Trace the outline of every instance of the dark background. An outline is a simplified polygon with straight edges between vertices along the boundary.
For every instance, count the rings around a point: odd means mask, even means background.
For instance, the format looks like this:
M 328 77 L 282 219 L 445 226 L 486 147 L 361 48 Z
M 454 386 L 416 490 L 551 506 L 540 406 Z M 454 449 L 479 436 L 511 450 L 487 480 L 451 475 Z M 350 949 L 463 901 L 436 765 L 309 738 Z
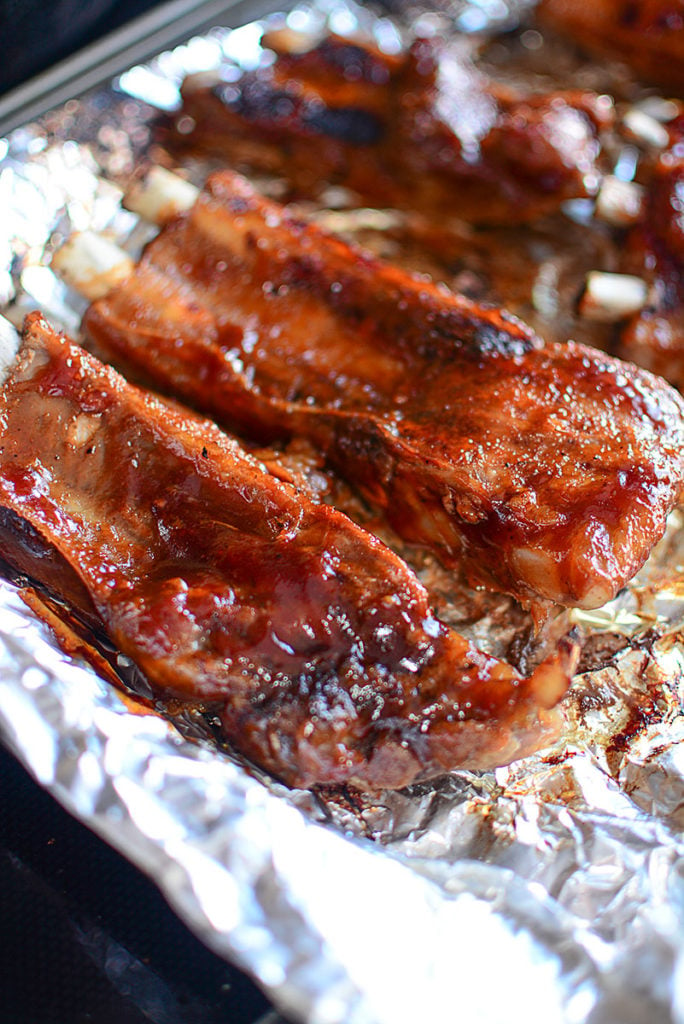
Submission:
M 159 0 L 51 0 L 0 0 L 0 33 L 2 38 L 3 58 L 0 64 L 0 94 L 17 85 L 84 46 L 159 4 Z
M 206 949 L 182 924 L 153 885 L 142 874 L 68 814 L 38 785 L 0 744 L 0 1024 L 287 1024 L 249 979 Z

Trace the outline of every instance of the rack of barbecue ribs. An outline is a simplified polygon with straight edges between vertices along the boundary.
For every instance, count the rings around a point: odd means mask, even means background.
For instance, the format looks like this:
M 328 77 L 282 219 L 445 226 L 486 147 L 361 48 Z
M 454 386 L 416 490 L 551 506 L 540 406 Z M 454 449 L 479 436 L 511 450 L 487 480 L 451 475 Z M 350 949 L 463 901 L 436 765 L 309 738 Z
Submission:
M 664 381 L 594 349 L 574 344 L 545 344 L 505 310 L 485 308 L 432 283 L 381 262 L 262 198 L 241 176 L 222 171 L 211 176 L 189 211 L 172 219 L 148 245 L 138 265 L 85 313 L 83 329 L 98 353 L 131 376 L 179 398 L 228 427 L 261 442 L 303 436 L 325 455 L 331 465 L 380 510 L 403 539 L 432 547 L 445 565 L 463 568 L 471 582 L 511 594 L 524 603 L 600 606 L 614 595 L 645 561 L 682 489 L 684 474 L 684 401 Z
M 324 186 L 335 184 L 350 188 L 363 203 L 411 210 L 441 224 L 456 216 L 475 223 L 522 223 L 559 208 L 565 200 L 595 193 L 602 174 L 600 131 L 613 121 L 610 99 L 581 91 L 525 95 L 486 79 L 465 54 L 434 39 L 418 39 L 404 54 L 392 57 L 369 45 L 329 35 L 305 52 L 280 50 L 274 64 L 244 73 L 237 81 L 206 83 L 206 74 L 188 78 L 183 87 L 183 107 L 168 140 L 172 146 L 213 154 L 233 166 L 279 174 L 299 196 L 313 196 Z M 279 48 L 279 33 L 268 35 L 267 45 Z
M 15 569 L 66 602 L 84 623 L 102 631 L 140 668 L 158 696 L 213 708 L 232 747 L 293 786 L 348 782 L 367 788 L 402 786 L 414 779 L 465 764 L 475 768 L 502 764 L 540 745 L 558 723 L 548 710 L 564 692 L 576 659 L 572 644 L 567 644 L 528 677 L 478 650 L 432 616 L 424 588 L 402 560 L 336 509 L 316 503 L 275 477 L 211 423 L 141 391 L 49 327 L 38 312 L 28 317 L 18 354 L 5 371 L 0 393 L 0 555 Z
M 645 80 L 655 82 L 676 90 L 684 96 L 684 0 L 593 0 L 592 4 L 583 0 L 541 0 L 536 12 L 541 23 L 572 39 L 589 52 L 609 56 L 623 61 Z

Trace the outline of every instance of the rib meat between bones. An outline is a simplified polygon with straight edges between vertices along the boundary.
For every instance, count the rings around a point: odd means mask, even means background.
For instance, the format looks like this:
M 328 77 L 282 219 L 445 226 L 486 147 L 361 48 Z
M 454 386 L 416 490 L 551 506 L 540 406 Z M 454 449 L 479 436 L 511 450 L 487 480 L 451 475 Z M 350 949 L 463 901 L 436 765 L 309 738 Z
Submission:
M 646 559 L 680 493 L 684 471 L 684 406 L 680 397 L 659 379 L 597 351 L 570 343 L 546 345 L 506 311 L 482 308 L 431 283 L 377 261 L 336 238 L 292 218 L 287 210 L 262 198 L 240 177 L 226 171 L 212 176 L 191 211 L 170 223 L 148 247 L 132 276 L 87 310 L 84 330 L 106 357 L 221 421 L 264 440 L 296 434 L 309 438 L 388 518 L 403 538 L 432 546 L 446 564 L 464 564 L 471 579 L 527 600 L 541 599 L 596 607 L 614 595 Z
M 553 718 L 545 711 L 564 692 L 575 657 L 569 646 L 525 680 L 507 665 L 482 653 L 432 617 L 424 588 L 397 556 L 335 509 L 315 504 L 275 478 L 209 422 L 181 412 L 135 388 L 31 314 L 27 321 L 23 345 L 0 391 L 0 556 L 69 603 L 87 623 L 100 628 L 141 668 L 158 694 L 215 708 L 231 745 L 291 785 L 351 782 L 370 788 L 405 785 L 418 775 L 435 774 L 458 765 L 486 767 L 504 763 L 538 745 L 547 735 Z
M 559 208 L 565 200 L 595 192 L 601 175 L 599 129 L 611 121 L 612 109 L 606 98 L 579 91 L 524 95 L 488 80 L 464 54 L 435 40 L 418 39 L 406 53 L 392 57 L 370 46 L 331 35 L 304 53 L 280 53 L 273 64 L 242 75 L 237 81 L 207 85 L 193 77 L 183 87 L 184 106 L 171 139 L 173 146 L 210 152 L 235 165 L 282 175 L 298 196 L 312 196 L 331 183 L 351 188 L 365 203 L 411 209 L 441 223 L 453 216 L 477 223 L 520 223 Z

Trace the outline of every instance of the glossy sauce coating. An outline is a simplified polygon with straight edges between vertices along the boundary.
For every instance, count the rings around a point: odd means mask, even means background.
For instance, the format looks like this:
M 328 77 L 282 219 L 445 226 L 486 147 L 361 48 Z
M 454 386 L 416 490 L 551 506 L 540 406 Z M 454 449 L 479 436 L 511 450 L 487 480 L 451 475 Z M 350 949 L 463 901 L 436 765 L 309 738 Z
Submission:
M 368 256 L 339 240 L 292 218 L 285 209 L 258 196 L 241 177 L 225 172 L 212 176 L 191 213 L 167 226 L 148 247 L 133 276 L 89 309 L 83 325 L 98 347 L 109 357 L 221 420 L 259 437 L 306 436 L 385 513 L 402 537 L 431 546 L 446 564 L 463 563 L 472 580 L 524 599 L 597 606 L 613 596 L 645 560 L 680 492 L 684 470 L 684 406 L 678 395 L 656 378 L 594 350 L 571 344 L 545 346 L 527 327 L 502 310 L 484 308 Z
M 597 189 L 601 173 L 599 129 L 611 122 L 612 110 L 606 99 L 581 91 L 523 95 L 488 81 L 464 53 L 433 40 L 420 39 L 401 56 L 389 56 L 369 46 L 330 35 L 314 48 L 302 54 L 280 53 L 274 64 L 243 74 L 239 81 L 208 88 L 189 81 L 183 91 L 184 105 L 172 145 L 216 154 L 231 163 L 282 175 L 298 195 L 308 196 L 333 183 L 352 189 L 364 203 L 415 210 L 440 223 L 456 216 L 477 223 L 520 223 L 557 208 L 568 198 L 586 196 Z M 183 126 L 195 125 L 188 134 Z
M 104 628 L 119 649 L 134 660 L 159 696 L 217 708 L 227 740 L 246 756 L 292 785 L 351 782 L 369 788 L 405 785 L 418 775 L 433 774 L 464 764 L 491 768 L 531 750 L 546 738 L 554 720 L 545 709 L 555 703 L 567 686 L 575 655 L 567 648 L 525 680 L 506 664 L 484 654 L 432 617 L 423 586 L 397 556 L 335 509 L 315 503 L 275 479 L 211 423 L 177 410 L 127 384 L 120 376 L 51 330 L 37 313 L 28 318 L 20 355 L 0 393 L 0 557 L 68 602 L 87 621 Z

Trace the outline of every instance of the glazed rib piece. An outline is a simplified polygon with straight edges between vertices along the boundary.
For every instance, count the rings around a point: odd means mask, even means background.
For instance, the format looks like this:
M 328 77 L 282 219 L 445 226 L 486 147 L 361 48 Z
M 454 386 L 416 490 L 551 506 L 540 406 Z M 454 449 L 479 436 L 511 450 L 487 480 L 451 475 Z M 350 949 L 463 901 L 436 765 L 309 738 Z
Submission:
M 278 481 L 208 421 L 178 411 L 130 385 L 32 314 L 27 320 L 23 345 L 0 392 L 0 556 L 71 604 L 86 622 L 104 629 L 119 648 L 136 662 L 159 695 L 217 708 L 230 744 L 291 785 L 351 782 L 370 788 L 405 785 L 419 774 L 435 774 L 461 764 L 483 767 L 501 764 L 541 743 L 554 719 L 544 711 L 564 692 L 575 655 L 570 646 L 525 680 L 505 664 L 483 654 L 432 617 L 424 588 L 398 557 L 336 510 L 312 502 Z
M 385 514 L 403 538 L 431 546 L 447 565 L 463 564 L 470 579 L 521 598 L 597 607 L 615 594 L 645 560 L 681 490 L 683 474 L 684 403 L 664 382 L 594 350 L 573 344 L 545 346 L 526 326 L 501 310 L 487 309 L 368 256 L 335 237 L 293 219 L 287 210 L 258 196 L 244 178 L 225 172 L 212 176 L 189 213 L 174 220 L 150 244 L 134 273 L 86 312 L 84 330 L 106 357 L 224 422 L 263 440 L 295 435 L 306 437 Z
M 581 0 L 541 0 L 536 10 L 541 23 L 551 27 L 572 39 L 591 52 L 607 55 L 624 61 L 639 75 L 648 80 L 663 84 L 684 94 L 684 0 L 595 0 L 591 3 Z
M 647 196 L 641 221 L 630 233 L 624 253 L 625 268 L 644 277 L 651 285 L 650 301 L 644 309 L 629 321 L 621 334 L 619 351 L 625 357 L 663 376 L 684 391 L 684 157 L 677 155 L 684 139 L 684 116 L 670 129 L 674 140 L 673 148 L 661 156 L 657 162 L 647 187 Z
M 521 223 L 558 208 L 567 198 L 587 195 L 598 187 L 600 143 L 597 129 L 611 120 L 610 104 L 590 93 L 577 92 L 522 96 L 486 80 L 466 56 L 433 40 L 419 40 L 402 56 L 389 56 L 369 46 L 332 36 L 305 53 L 281 53 L 273 65 L 243 74 L 238 81 L 210 86 L 189 78 L 183 89 L 184 105 L 172 138 L 173 145 L 213 153 L 230 162 L 283 175 L 299 196 L 310 196 L 331 183 L 350 187 L 365 203 L 411 209 L 441 223 L 453 216 L 480 223 Z

